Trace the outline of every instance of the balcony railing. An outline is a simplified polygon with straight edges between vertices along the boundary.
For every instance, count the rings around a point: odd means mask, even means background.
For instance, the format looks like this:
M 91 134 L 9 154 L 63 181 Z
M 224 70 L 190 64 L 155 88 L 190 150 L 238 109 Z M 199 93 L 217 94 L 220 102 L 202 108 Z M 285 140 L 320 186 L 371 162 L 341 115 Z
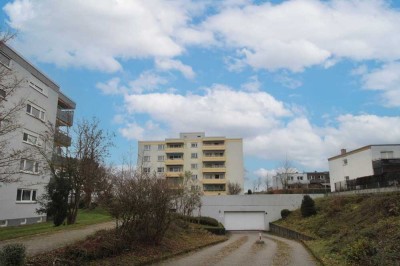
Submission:
M 60 131 L 57 131 L 55 134 L 54 138 L 54 142 L 60 146 L 68 147 L 71 146 L 71 137 L 70 137 L 64 133 Z
M 71 126 L 73 125 L 73 121 L 74 111 L 72 110 L 68 110 L 58 109 L 57 112 L 57 125 L 60 126 Z

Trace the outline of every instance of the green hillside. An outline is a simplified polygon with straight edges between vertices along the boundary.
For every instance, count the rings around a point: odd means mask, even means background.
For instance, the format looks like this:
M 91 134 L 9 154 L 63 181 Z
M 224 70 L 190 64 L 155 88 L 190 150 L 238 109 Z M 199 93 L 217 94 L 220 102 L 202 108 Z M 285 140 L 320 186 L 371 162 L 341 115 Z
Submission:
M 314 253 L 318 257 L 327 265 L 400 265 L 400 193 L 392 193 L 390 194 L 356 195 L 352 196 L 331 196 L 315 200 L 317 210 L 317 214 L 308 218 L 302 218 L 299 210 L 294 211 L 284 220 L 279 220 L 276 224 L 298 231 L 316 238 L 316 240 L 305 242 Z

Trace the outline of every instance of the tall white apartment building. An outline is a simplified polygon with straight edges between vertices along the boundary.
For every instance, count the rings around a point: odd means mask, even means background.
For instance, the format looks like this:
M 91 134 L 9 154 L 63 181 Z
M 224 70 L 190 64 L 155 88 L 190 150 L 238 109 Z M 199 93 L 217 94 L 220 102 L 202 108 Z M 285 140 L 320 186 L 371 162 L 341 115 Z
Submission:
M 72 126 L 75 103 L 60 91 L 60 87 L 53 81 L 6 44 L 0 44 L 0 67 L 8 69 L 18 79 L 22 81 L 21 86 L 1 103 L 7 108 L 7 104 L 25 99 L 23 108 L 18 111 L 18 122 L 21 126 L 13 132 L 9 133 L 3 137 L 8 139 L 7 149 L 22 150 L 39 147 L 45 145 L 51 150 L 59 151 L 71 145 L 71 139 L 68 135 L 68 127 Z M 50 174 L 46 169 L 46 165 L 38 156 L 31 153 L 26 153 L 15 163 L 14 180 L 19 178 L 19 182 L 5 183 L 0 183 L 0 227 L 34 223 L 45 221 L 46 216 L 37 214 L 36 210 L 39 206 L 37 199 L 45 192 L 45 185 L 49 182 Z M 54 143 L 43 143 L 41 138 L 48 129 L 48 125 L 53 125 L 55 133 Z M 0 97 L 5 97 L 5 92 L 0 86 Z
M 166 177 L 169 183 L 173 185 L 179 185 L 182 181 L 182 177 L 187 171 L 191 171 L 192 184 L 198 184 L 199 188 L 203 191 L 204 195 L 226 195 L 227 191 L 228 183 L 236 183 L 240 185 L 243 194 L 244 182 L 243 151 L 243 143 L 241 138 L 210 137 L 206 137 L 204 132 L 195 132 L 191 133 L 180 133 L 179 138 L 160 140 L 162 141 L 139 141 L 138 146 L 138 165 L 144 172 L 155 173 Z

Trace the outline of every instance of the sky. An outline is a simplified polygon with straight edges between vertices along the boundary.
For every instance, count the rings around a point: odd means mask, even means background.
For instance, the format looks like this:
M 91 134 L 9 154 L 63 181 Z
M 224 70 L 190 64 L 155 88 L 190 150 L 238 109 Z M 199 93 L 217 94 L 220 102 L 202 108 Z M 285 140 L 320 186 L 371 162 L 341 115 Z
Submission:
M 10 45 L 60 85 L 62 91 L 77 103 L 75 119 L 98 117 L 103 128 L 116 133 L 115 144 L 108 162 L 118 165 L 130 150 L 137 151 L 137 140 L 155 140 L 178 137 L 179 132 L 206 132 L 206 136 L 223 136 L 243 139 L 247 189 L 259 177 L 271 176 L 287 159 L 299 171 L 329 171 L 327 158 L 338 155 L 343 147 L 350 150 L 367 145 L 400 143 L 400 1 L 368 0 L 308 0 L 268 1 L 234 0 L 227 1 L 153 0 L 40 0 L 1 0 L 1 29 L 10 28 L 18 33 Z

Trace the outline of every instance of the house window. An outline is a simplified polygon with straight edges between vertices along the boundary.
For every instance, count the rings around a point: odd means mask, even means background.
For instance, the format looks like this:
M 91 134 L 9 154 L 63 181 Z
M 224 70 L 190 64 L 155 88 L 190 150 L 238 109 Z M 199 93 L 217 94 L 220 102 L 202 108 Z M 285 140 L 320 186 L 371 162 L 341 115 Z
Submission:
M 42 146 L 41 145 L 40 141 L 37 135 L 36 137 L 35 135 L 24 132 L 23 135 L 23 142 L 29 144 L 38 146 Z
M 191 153 L 191 158 L 194 159 L 198 158 L 198 154 L 196 153 Z
M 158 161 L 164 161 L 164 156 L 162 155 L 163 156 L 158 156 Z
M 193 174 L 195 175 L 191 175 L 191 179 L 193 180 L 197 180 L 198 176 L 197 178 L 197 175 Z
M 198 165 L 196 164 L 191 164 L 191 169 L 197 169 L 198 167 Z
M 21 202 L 32 202 L 36 201 L 36 190 L 28 189 L 17 189 L 17 194 L 16 201 Z
M 197 145 L 199 144 L 195 143 L 191 143 L 191 148 L 197 148 Z
M 158 150 L 164 150 L 165 146 L 164 144 L 158 144 Z
M 347 159 L 343 159 L 343 165 L 347 165 L 348 164 L 348 160 Z
M 29 173 L 33 173 L 35 174 L 39 173 L 39 163 L 32 160 L 25 159 L 21 159 L 20 164 L 20 171 Z
M 42 110 L 30 104 L 27 104 L 26 112 L 30 115 L 35 117 L 39 119 L 44 121 L 45 119 L 45 111 Z
M 4 54 L 0 52 L 0 62 L 4 65 L 8 67 L 10 64 L 10 58 Z
M 144 145 L 144 149 L 145 151 L 149 151 L 151 147 L 151 145 Z
M 144 173 L 150 173 L 150 167 L 144 167 L 143 170 Z
M 150 156 L 144 156 L 144 162 L 150 162 Z
M 43 94 L 45 94 L 45 92 L 43 88 L 31 81 L 29 81 L 29 86 L 34 89 Z
M 381 154 L 381 159 L 392 159 L 393 157 L 393 151 L 382 151 Z
M 158 167 L 157 170 L 158 173 L 163 173 L 164 171 L 164 167 Z

